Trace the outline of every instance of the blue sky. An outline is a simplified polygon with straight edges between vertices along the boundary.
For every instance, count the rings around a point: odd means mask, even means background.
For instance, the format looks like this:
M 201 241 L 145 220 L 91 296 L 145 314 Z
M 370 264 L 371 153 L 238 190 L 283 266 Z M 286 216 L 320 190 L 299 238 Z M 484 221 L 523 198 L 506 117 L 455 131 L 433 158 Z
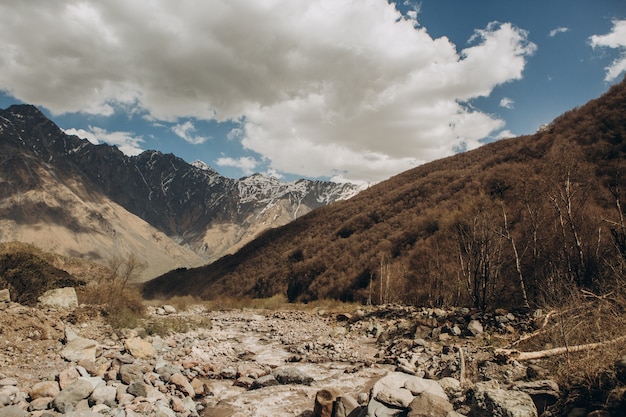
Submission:
M 189 162 L 200 159 L 228 177 L 236 178 L 260 171 L 289 181 L 300 177 L 375 182 L 425 162 L 504 137 L 529 134 L 567 110 L 583 104 L 623 79 L 626 66 L 626 0 L 488 1 L 444 0 L 400 1 L 391 4 L 384 0 L 202 0 L 181 2 L 175 0 L 43 1 L 7 0 L 0 5 L 0 108 L 16 103 L 36 104 L 64 130 L 99 143 L 115 144 L 128 155 L 151 149 L 175 154 Z

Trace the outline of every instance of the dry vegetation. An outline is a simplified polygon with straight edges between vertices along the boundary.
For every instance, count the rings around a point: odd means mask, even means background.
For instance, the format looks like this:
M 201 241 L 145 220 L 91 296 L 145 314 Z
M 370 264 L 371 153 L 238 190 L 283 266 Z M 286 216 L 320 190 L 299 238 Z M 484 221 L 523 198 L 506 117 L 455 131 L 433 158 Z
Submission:
M 175 270 L 146 284 L 143 289 L 144 296 L 164 298 L 193 294 L 204 299 L 214 299 L 226 296 L 255 298 L 286 294 L 290 301 L 308 302 L 320 299 L 378 303 L 396 302 L 433 306 L 468 305 L 483 309 L 540 305 L 559 299 L 563 289 L 571 287 L 601 293 L 605 283 L 623 275 L 624 242 L 622 192 L 626 187 L 624 138 L 626 134 L 626 83 L 621 83 L 597 100 L 563 115 L 535 135 L 496 142 L 473 151 L 430 163 L 394 177 L 363 192 L 350 200 L 321 208 L 281 228 L 269 230 L 238 252 L 203 268 Z

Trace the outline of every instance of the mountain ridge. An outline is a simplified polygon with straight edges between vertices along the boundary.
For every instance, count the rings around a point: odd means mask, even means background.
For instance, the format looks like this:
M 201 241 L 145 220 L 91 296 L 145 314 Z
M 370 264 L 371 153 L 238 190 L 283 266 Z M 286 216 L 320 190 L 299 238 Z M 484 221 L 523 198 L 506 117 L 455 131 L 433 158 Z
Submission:
M 351 199 L 318 209 L 280 228 L 267 231 L 237 252 L 204 267 L 172 271 L 145 284 L 144 296 L 151 297 L 191 294 L 205 298 L 224 296 L 239 297 L 265 297 L 286 293 L 291 301 L 304 301 L 327 298 L 365 302 L 401 302 L 425 305 L 473 305 L 483 309 L 490 300 L 499 299 L 517 305 L 558 296 L 559 287 L 571 285 L 595 288 L 616 277 L 611 270 L 620 271 L 624 262 L 611 236 L 626 232 L 605 219 L 619 224 L 614 191 L 626 188 L 622 173 L 626 152 L 626 82 L 622 82 L 597 99 L 563 114 L 535 134 L 490 143 L 474 150 L 428 163 L 397 175 L 363 191 Z M 472 244 L 486 246 L 493 258 L 488 275 L 482 277 L 468 268 L 487 259 L 472 259 Z M 483 278 L 489 281 L 487 287 L 481 288 Z
M 117 211 L 124 209 L 147 223 L 172 240 L 168 245 L 179 245 L 186 254 L 179 266 L 190 266 L 208 262 L 234 250 L 251 239 L 264 229 L 281 225 L 317 207 L 350 197 L 361 190 L 355 185 L 320 181 L 302 180 L 286 183 L 260 175 L 256 175 L 237 180 L 224 177 L 203 162 L 188 163 L 172 154 L 149 150 L 135 156 L 126 156 L 117 147 L 104 144 L 95 144 L 72 135 L 68 135 L 33 105 L 16 105 L 0 111 L 0 143 L 3 153 L 0 166 L 0 195 L 6 207 L 3 217 L 4 221 L 17 220 L 16 224 L 20 224 L 20 216 L 25 216 L 10 203 L 26 191 L 35 192 L 56 183 L 63 186 L 65 196 L 71 194 L 74 202 L 115 204 Z M 70 221 L 72 213 L 64 212 L 61 202 L 48 207 L 40 201 L 38 214 L 45 222 L 53 223 L 61 218 L 68 218 L 68 223 L 59 225 L 84 231 L 84 222 Z M 26 233 L 30 240 L 36 240 L 34 231 L 19 232 L 24 228 L 15 226 L 6 228 L 4 239 L 14 238 L 18 240 Z M 57 198 L 44 193 L 38 199 L 51 201 Z M 115 230 L 124 229 L 123 224 L 116 227 L 106 226 Z M 80 250 L 75 246 L 71 252 L 81 255 Z M 54 245 L 52 236 L 47 243 Z M 95 230 L 93 224 L 86 229 Z

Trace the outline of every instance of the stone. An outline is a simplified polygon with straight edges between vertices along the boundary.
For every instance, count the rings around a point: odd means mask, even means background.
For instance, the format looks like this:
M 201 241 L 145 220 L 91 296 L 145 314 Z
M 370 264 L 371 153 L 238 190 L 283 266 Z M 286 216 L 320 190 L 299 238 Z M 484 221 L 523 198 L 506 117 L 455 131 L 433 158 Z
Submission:
M 483 333 L 484 330 L 482 324 L 477 320 L 471 320 L 467 326 L 467 328 L 473 336 L 477 336 Z
M 293 367 L 284 367 L 276 370 L 273 374 L 276 379 L 280 384 L 287 385 L 291 384 L 310 385 L 314 382 L 314 379 L 297 368 Z
M 175 314 L 177 311 L 175 307 L 171 305 L 165 305 L 162 307 L 165 314 Z
M 43 381 L 34 384 L 29 391 L 29 397 L 33 400 L 43 397 L 54 397 L 60 393 L 60 389 L 59 384 L 55 381 Z
M 80 375 L 76 368 L 77 367 L 72 366 L 64 370 L 59 373 L 58 377 L 60 389 L 62 390 L 78 379 Z
M 132 384 L 134 382 L 143 382 L 144 375 L 143 371 L 139 365 L 131 364 L 124 364 L 120 366 L 119 373 L 121 381 L 128 385 Z
M 11 301 L 9 289 L 1 289 L 0 292 L 0 303 L 8 303 Z
M 50 408 L 50 405 L 54 398 L 52 397 L 39 397 L 35 399 L 34 399 L 29 403 L 28 407 L 28 411 L 32 412 L 35 411 L 39 411 L 46 410 Z
M 138 359 L 149 359 L 153 358 L 156 354 L 155 350 L 151 343 L 143 339 L 138 337 L 129 338 L 124 341 L 124 348 L 134 357 Z
M 127 389 L 127 393 L 128 393 L 135 396 L 136 397 L 147 397 L 148 393 L 148 385 L 143 382 L 134 382 L 129 385 Z
M 38 299 L 39 304 L 50 307 L 62 309 L 70 309 L 78 307 L 78 300 L 75 289 L 71 287 L 54 289 L 47 291 L 41 296 Z
M 372 388 L 371 398 L 392 407 L 407 408 L 412 401 L 414 396 L 410 390 L 404 387 L 408 380 L 412 379 L 416 379 L 420 380 L 421 378 L 399 372 L 392 372 L 377 381 Z
M 445 377 L 436 381 L 439 385 L 448 396 L 452 393 L 461 391 L 462 389 L 460 381 L 454 378 L 450 377 Z
M 453 406 L 447 399 L 435 394 L 429 392 L 425 392 L 416 396 L 409 406 L 410 410 L 406 417 L 447 417 L 449 412 L 453 411 Z
M 90 382 L 82 379 L 78 379 L 65 388 L 54 398 L 53 403 L 55 409 L 63 414 L 74 410 L 78 403 L 82 400 L 86 399 L 93 391 L 93 387 Z
M 438 382 L 433 380 L 416 377 L 407 380 L 403 386 L 410 391 L 412 395 L 416 396 L 422 394 L 428 394 L 438 396 L 442 398 L 447 401 L 448 399 L 447 395 L 441 386 Z
M 114 386 L 100 385 L 94 389 L 89 398 L 89 401 L 92 406 L 95 405 L 104 404 L 110 407 L 114 406 L 116 402 L 116 395 L 117 391 Z
M 27 412 L 16 406 L 6 406 L 8 407 L 4 407 L 0 408 L 0 417 L 24 417 L 28 416 L 28 412 Z
M 538 417 L 537 409 L 531 397 L 526 392 L 497 389 L 479 389 L 474 392 L 471 408 L 471 415 L 474 417 Z
M 395 417 L 403 415 L 406 415 L 406 409 L 400 408 L 390 407 L 383 403 L 375 399 L 371 399 L 368 404 L 366 413 L 364 417 Z
M 315 398 L 313 414 L 312 417 L 333 417 L 333 405 L 337 397 L 343 393 L 337 389 L 333 388 L 329 388 L 317 391 Z
M 4 378 L 0 379 L 0 387 L 3 386 L 16 386 L 18 385 L 18 381 L 14 378 Z
M 273 375 L 269 374 L 256 379 L 250 388 L 251 389 L 253 390 L 267 387 L 279 385 L 279 383 Z
M 549 380 L 537 380 L 539 381 L 521 382 L 517 382 L 514 384 L 514 388 L 530 395 L 534 402 L 538 412 L 541 415 L 546 408 L 555 404 L 559 400 L 560 396 L 559 386 L 555 381 Z
M 77 337 L 68 342 L 61 352 L 61 356 L 66 360 L 72 362 L 78 362 L 82 360 L 88 360 L 95 361 L 96 358 L 97 342 L 93 340 L 81 337 Z
M 166 364 L 160 364 L 160 366 L 155 366 L 155 369 L 156 373 L 160 375 L 163 380 L 169 382 L 171 376 L 182 371 L 182 368 L 173 365 L 169 363 L 164 363 Z
M 234 381 L 233 385 L 236 386 L 248 389 L 250 389 L 254 383 L 255 379 L 245 376 L 243 376 L 238 378 Z
M 170 377 L 169 382 L 173 384 L 182 392 L 191 397 L 195 397 L 195 392 L 193 388 L 189 382 L 187 378 L 180 373 L 176 373 Z
M 333 417 L 349 417 L 359 406 L 358 402 L 351 396 L 346 394 L 342 394 L 336 398 L 333 407 Z

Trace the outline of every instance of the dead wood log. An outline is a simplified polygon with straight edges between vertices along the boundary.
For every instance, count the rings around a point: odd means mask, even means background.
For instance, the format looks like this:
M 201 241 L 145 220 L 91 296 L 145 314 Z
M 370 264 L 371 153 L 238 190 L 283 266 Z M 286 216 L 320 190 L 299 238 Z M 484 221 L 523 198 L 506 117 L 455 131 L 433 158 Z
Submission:
M 522 361 L 556 356 L 568 353 L 573 353 L 595 349 L 604 346 L 626 340 L 626 335 L 624 335 L 607 341 L 566 347 L 562 347 L 539 351 L 527 352 L 522 352 L 512 349 L 496 349 L 494 353 L 497 359 L 504 361 L 513 360 Z

